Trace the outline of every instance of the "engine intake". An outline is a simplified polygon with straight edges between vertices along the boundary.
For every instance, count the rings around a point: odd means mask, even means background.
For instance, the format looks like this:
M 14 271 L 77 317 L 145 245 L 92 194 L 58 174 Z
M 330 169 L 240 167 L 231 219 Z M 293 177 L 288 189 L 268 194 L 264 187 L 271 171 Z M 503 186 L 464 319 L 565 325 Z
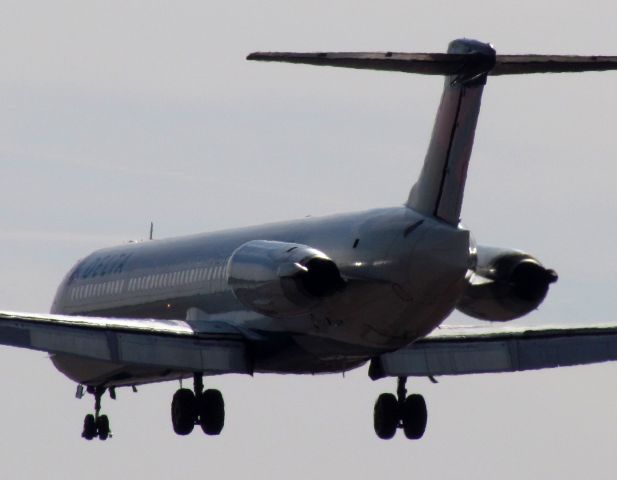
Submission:
M 468 315 L 482 320 L 497 321 L 508 321 L 522 316 L 537 308 L 541 304 L 548 292 L 550 284 L 556 282 L 558 278 L 554 270 L 545 268 L 537 259 L 523 252 L 479 246 L 478 250 L 477 263 L 473 273 L 470 277 L 468 286 L 463 296 L 457 305 L 457 309 Z
M 228 264 L 228 282 L 238 300 L 248 307 L 260 313 L 276 317 L 299 315 L 307 312 L 316 306 L 325 298 L 333 295 L 344 288 L 345 283 L 335 262 L 322 252 L 305 245 L 275 241 L 255 240 L 242 245 L 233 252 Z

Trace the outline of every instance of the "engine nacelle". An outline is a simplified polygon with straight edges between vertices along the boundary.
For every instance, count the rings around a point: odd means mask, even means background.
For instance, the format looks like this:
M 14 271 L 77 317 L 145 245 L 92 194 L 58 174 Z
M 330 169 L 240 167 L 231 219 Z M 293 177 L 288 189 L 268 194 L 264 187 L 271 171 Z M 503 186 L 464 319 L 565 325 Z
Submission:
M 457 305 L 457 309 L 468 315 L 482 320 L 497 321 L 506 321 L 521 317 L 535 309 L 542 303 L 549 289 L 549 285 L 557 281 L 557 275 L 555 271 L 544 267 L 537 259 L 523 252 L 492 247 L 478 246 L 476 264 L 465 293 Z
M 341 290 L 345 284 L 334 261 L 322 252 L 313 248 L 300 244 L 261 240 L 253 240 L 242 245 L 233 252 L 228 264 L 228 282 L 239 301 L 249 308 L 263 314 L 276 317 L 291 316 L 305 313 L 320 303 L 324 298 L 332 295 Z

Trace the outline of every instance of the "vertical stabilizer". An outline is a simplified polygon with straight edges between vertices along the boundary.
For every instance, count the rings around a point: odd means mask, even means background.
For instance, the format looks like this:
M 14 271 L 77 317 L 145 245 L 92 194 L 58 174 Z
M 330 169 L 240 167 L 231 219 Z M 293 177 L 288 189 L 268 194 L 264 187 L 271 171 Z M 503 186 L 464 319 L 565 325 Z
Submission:
M 425 160 L 419 179 L 411 190 L 406 205 L 413 209 L 455 225 L 459 223 L 466 178 L 481 101 L 481 97 L 488 73 L 495 64 L 495 51 L 490 45 L 471 40 L 462 39 L 451 42 L 447 53 L 469 55 L 469 61 L 464 64 L 457 73 L 446 77 L 444 89 Z
M 251 60 L 283 62 L 327 66 L 432 75 L 444 75 L 446 80 L 431 139 L 421 174 L 411 191 L 405 205 L 426 215 L 435 217 L 453 225 L 459 224 L 465 183 L 484 86 L 488 75 L 498 76 L 528 74 L 617 70 L 617 56 L 541 55 L 532 54 L 516 55 L 497 55 L 491 45 L 474 40 L 460 39 L 450 43 L 447 53 L 361 52 L 317 52 L 307 53 L 285 52 L 254 52 L 247 57 Z

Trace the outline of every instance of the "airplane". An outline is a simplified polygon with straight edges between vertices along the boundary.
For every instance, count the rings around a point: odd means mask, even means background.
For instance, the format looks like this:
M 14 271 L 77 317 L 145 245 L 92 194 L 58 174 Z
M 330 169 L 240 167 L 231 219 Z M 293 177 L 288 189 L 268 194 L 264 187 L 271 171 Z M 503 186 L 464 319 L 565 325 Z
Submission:
M 49 314 L 0 312 L 0 344 L 49 352 L 55 368 L 77 383 L 77 397 L 84 397 L 84 390 L 94 396 L 94 412 L 84 417 L 82 438 L 106 440 L 111 436 L 110 419 L 100 411 L 104 393 L 115 398 L 117 388 L 171 380 L 192 379 L 193 388 L 178 388 L 170 404 L 173 432 L 188 436 L 198 424 L 206 435 L 220 435 L 225 424 L 225 405 L 221 391 L 204 387 L 204 376 L 234 373 L 323 374 L 344 372 L 369 363 L 369 378 L 396 378 L 396 393 L 382 393 L 374 404 L 373 423 L 378 438 L 391 439 L 400 429 L 408 439 L 420 439 L 425 433 L 428 418 L 426 402 L 420 393 L 407 394 L 407 377 L 453 375 L 521 371 L 617 360 L 617 325 L 511 327 L 503 324 L 539 308 L 558 274 L 528 253 L 510 248 L 480 245 L 461 223 L 461 207 L 483 90 L 489 76 L 520 74 L 617 70 L 617 57 L 546 55 L 497 55 L 492 45 L 469 39 L 452 40 L 446 53 L 252 53 L 248 59 L 445 76 L 444 89 L 421 173 L 403 205 L 166 239 L 135 242 L 96 251 L 76 263 L 60 283 Z M 442 326 L 454 309 L 486 322 L 486 327 Z

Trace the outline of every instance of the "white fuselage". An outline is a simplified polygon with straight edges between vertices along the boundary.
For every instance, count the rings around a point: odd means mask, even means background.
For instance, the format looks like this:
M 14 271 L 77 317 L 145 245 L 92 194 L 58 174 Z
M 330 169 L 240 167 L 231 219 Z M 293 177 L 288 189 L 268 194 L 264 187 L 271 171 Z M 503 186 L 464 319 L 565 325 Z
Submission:
M 261 336 L 276 338 L 263 361 L 256 359 L 256 371 L 307 371 L 336 370 L 340 367 L 330 365 L 338 360 L 342 366 L 367 359 L 377 353 L 394 350 L 424 336 L 442 322 L 455 307 L 465 286 L 465 276 L 469 267 L 469 235 L 467 231 L 421 215 L 405 206 L 350 214 L 328 216 L 179 238 L 128 244 L 95 252 L 77 264 L 60 285 L 52 309 L 53 313 L 136 318 L 186 319 L 187 315 L 201 320 L 224 321 Z M 235 296 L 227 281 L 227 264 L 234 250 L 251 240 L 270 240 L 304 244 L 324 252 L 335 262 L 346 282 L 345 288 L 304 313 L 288 317 L 262 315 L 246 307 Z M 309 356 L 302 366 L 276 359 L 289 356 L 290 349 L 300 349 Z M 286 340 L 277 352 L 282 337 Z

